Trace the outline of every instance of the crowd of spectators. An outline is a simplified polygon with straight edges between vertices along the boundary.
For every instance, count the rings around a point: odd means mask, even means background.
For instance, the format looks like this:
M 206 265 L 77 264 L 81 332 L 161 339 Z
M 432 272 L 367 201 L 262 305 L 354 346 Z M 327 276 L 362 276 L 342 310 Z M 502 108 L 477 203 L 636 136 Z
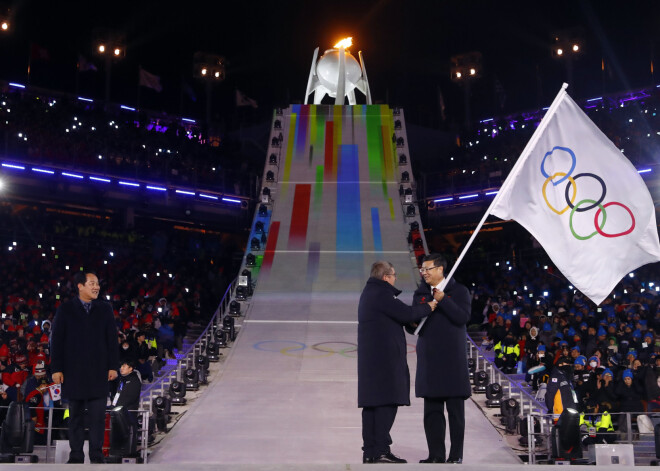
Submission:
M 592 414 L 600 413 L 660 411 L 660 299 L 657 282 L 658 264 L 647 265 L 623 279 L 606 300 L 597 307 L 551 267 L 538 264 L 514 266 L 504 264 L 485 271 L 475 280 L 472 322 L 476 330 L 484 329 L 487 334 L 482 346 L 494 350 L 496 365 L 506 374 L 526 373 L 526 381 L 536 390 L 542 389 L 552 370 L 564 360 L 572 366 L 570 372 L 581 412 Z M 625 427 L 620 420 L 620 430 Z
M 141 374 L 143 381 L 152 381 L 159 368 L 181 348 L 184 335 L 191 324 L 205 325 L 213 314 L 234 272 L 233 255 L 238 246 L 233 238 L 222 233 L 166 230 L 153 221 L 124 233 L 111 221 L 98 220 L 83 216 L 3 206 L 0 215 L 5 224 L 0 233 L 0 250 L 3 254 L 0 274 L 6 282 L 0 288 L 0 308 L 2 320 L 0 326 L 0 407 L 14 400 L 24 400 L 33 405 L 38 434 L 44 431 L 49 405 L 58 404 L 51 386 L 49 341 L 50 329 L 57 307 L 68 298 L 77 294 L 72 275 L 82 269 L 96 271 L 101 283 L 101 296 L 112 305 L 116 321 L 121 362 L 131 362 Z M 0 420 L 7 409 L 0 408 Z
M 476 129 L 471 133 L 467 133 L 458 138 L 455 148 L 443 153 L 433 163 L 433 169 L 442 169 L 425 172 L 426 194 L 444 194 L 497 187 L 503 182 L 543 117 L 545 109 L 532 112 L 503 117 L 488 119 L 474 125 Z M 653 89 L 603 98 L 583 103 L 583 110 L 635 166 L 655 164 L 660 147 L 660 95 Z
M 261 168 L 243 154 L 240 142 L 225 136 L 209 137 L 199 124 L 178 117 L 150 114 L 116 106 L 105 106 L 101 103 L 82 101 L 75 96 L 17 89 L 6 86 L 0 94 L 0 150 L 5 157 L 17 160 L 79 171 L 86 170 L 106 175 L 113 175 L 199 187 L 239 195 L 248 195 Z M 261 155 L 265 155 L 265 137 Z

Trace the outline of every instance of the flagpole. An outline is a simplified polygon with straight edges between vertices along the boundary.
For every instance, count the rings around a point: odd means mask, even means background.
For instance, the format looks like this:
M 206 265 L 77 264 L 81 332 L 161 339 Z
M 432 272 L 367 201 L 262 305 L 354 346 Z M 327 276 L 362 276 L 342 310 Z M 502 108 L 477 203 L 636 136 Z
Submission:
M 566 95 L 567 83 L 563 83 L 561 88 L 538 127 L 530 139 L 505 180 L 469 239 L 450 271 L 445 277 L 440 284 L 440 290 L 442 291 L 452 277 L 477 235 L 490 213 L 492 209 L 506 191 L 513 183 L 520 167 L 522 166 L 529 156 L 549 122 L 561 102 Z M 413 334 L 418 335 L 427 319 L 423 317 Z

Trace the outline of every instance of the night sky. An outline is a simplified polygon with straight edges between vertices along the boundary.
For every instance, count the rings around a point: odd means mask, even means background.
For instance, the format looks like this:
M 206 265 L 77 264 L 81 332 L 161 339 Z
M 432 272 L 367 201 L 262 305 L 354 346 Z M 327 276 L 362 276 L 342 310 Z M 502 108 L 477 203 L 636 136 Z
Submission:
M 314 48 L 329 49 L 340 37 L 354 36 L 353 53 L 362 49 L 374 101 L 405 107 L 409 121 L 438 128 L 463 119 L 463 89 L 449 79 L 449 60 L 452 55 L 472 51 L 483 53 L 483 75 L 471 83 L 472 118 L 477 119 L 548 105 L 567 76 L 566 63 L 551 56 L 553 32 L 579 27 L 584 42 L 581 54 L 575 58 L 569 92 L 577 99 L 658 83 L 660 77 L 652 77 L 651 64 L 660 39 L 660 2 L 654 1 L 442 1 L 400 0 L 362 1 L 216 1 L 158 2 L 137 0 L 105 2 L 48 2 L 28 0 L 0 3 L 11 10 L 12 32 L 0 38 L 1 78 L 26 83 L 30 43 L 47 50 L 48 60 L 33 60 L 29 84 L 103 99 L 104 63 L 95 55 L 92 41 L 96 28 L 108 28 L 126 33 L 127 55 L 112 66 L 112 101 L 134 106 L 138 98 L 138 66 L 161 77 L 164 90 L 160 94 L 145 88 L 140 89 L 140 105 L 153 109 L 203 118 L 204 85 L 192 77 L 192 54 L 198 50 L 225 56 L 228 64 L 227 79 L 213 87 L 214 116 L 218 119 L 236 112 L 232 106 L 235 88 L 259 102 L 258 113 L 267 119 L 273 107 L 302 102 Z M 97 66 L 99 72 L 85 72 L 76 77 L 76 64 L 80 53 Z M 438 106 L 440 94 L 446 105 L 446 121 L 441 120 Z

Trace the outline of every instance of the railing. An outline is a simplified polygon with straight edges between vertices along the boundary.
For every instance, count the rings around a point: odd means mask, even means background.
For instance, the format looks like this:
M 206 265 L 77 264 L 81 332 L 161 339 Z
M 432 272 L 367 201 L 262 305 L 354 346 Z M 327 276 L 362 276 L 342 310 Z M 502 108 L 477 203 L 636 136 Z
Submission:
M 195 341 L 182 353 L 177 354 L 177 361 L 176 365 L 168 365 L 175 367 L 169 369 L 167 364 L 162 369 L 166 369 L 158 379 L 142 390 L 140 401 L 141 409 L 146 409 L 153 413 L 152 408 L 153 399 L 159 396 L 163 396 L 167 395 L 167 389 L 173 380 L 181 380 L 184 370 L 194 366 L 198 357 L 203 353 L 210 341 L 213 335 L 213 329 L 217 326 L 221 327 L 223 315 L 226 312 L 231 300 L 231 294 L 236 284 L 237 279 L 234 279 L 225 292 L 219 304 L 208 325 Z
M 28 407 L 32 411 L 39 410 L 49 411 L 45 433 L 46 437 L 45 441 L 45 445 L 34 445 L 34 451 L 29 454 L 38 456 L 41 462 L 50 463 L 54 463 L 56 458 L 55 454 L 56 444 L 57 440 L 52 440 L 58 431 L 67 431 L 67 427 L 55 427 L 53 424 L 53 418 L 56 411 L 61 411 L 62 415 L 67 408 L 57 407 L 50 408 L 46 407 Z M 141 409 L 134 412 L 142 419 L 138 422 L 141 427 L 137 429 L 140 439 L 137 451 L 142 464 L 147 462 L 148 448 L 149 415 L 149 411 Z M 0 409 L 8 409 L 10 406 L 0 406 Z M 104 447 L 104 450 L 110 451 L 110 447 Z M 35 431 L 35 438 L 40 434 Z M 111 430 L 106 427 L 106 433 Z M 138 458 L 138 456 L 134 456 L 130 458 Z M 110 413 L 107 410 L 106 414 Z

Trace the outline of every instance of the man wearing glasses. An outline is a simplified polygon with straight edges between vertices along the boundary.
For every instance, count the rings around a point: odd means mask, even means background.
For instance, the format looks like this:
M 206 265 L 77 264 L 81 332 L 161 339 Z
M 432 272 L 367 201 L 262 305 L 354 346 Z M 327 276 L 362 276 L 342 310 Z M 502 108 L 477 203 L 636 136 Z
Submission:
M 468 289 L 452 279 L 442 288 L 447 262 L 441 254 L 430 254 L 425 257 L 420 272 L 424 281 L 414 294 L 413 305 L 423 305 L 433 298 L 438 302 L 436 313 L 427 319 L 420 332 L 417 344 L 416 396 L 424 398 L 424 427 L 430 456 L 421 463 L 462 463 L 465 421 L 464 412 L 464 402 L 471 394 L 467 362 L 466 327 L 471 315 L 471 298 Z M 449 425 L 451 445 L 448 457 L 446 456 L 445 441 L 446 420 L 444 410 L 446 406 Z
M 360 298 L 358 312 L 358 407 L 362 408 L 363 463 L 407 463 L 404 459 L 398 457 L 391 453 L 390 448 L 392 441 L 389 433 L 394 422 L 398 406 L 410 404 L 410 377 L 406 358 L 407 352 L 406 340 L 403 326 L 430 315 L 438 303 L 430 298 L 423 302 L 416 303 L 411 307 L 396 298 L 402 292 L 394 286 L 397 273 L 390 262 L 380 261 L 372 265 L 370 276 Z

